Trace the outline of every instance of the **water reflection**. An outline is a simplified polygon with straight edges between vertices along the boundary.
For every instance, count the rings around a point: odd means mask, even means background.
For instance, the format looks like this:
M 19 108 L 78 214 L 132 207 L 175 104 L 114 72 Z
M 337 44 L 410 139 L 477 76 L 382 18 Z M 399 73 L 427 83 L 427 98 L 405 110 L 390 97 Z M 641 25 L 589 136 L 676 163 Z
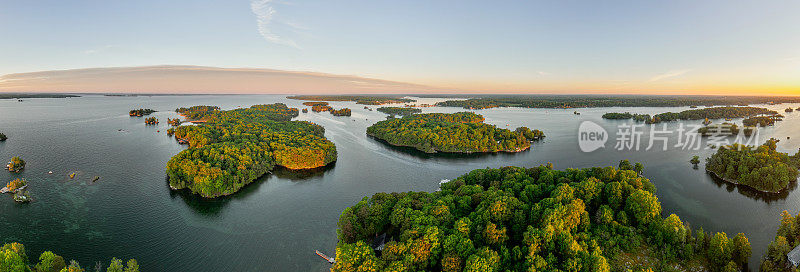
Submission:
M 786 188 L 777 193 L 768 193 L 759 191 L 748 186 L 735 184 L 725 181 L 715 176 L 709 174 L 710 179 L 717 187 L 722 188 L 724 187 L 728 192 L 732 192 L 735 190 L 742 195 L 746 196 L 751 199 L 763 201 L 769 204 L 776 201 L 786 199 L 790 192 L 794 190 L 797 186 L 797 182 L 793 182 L 789 184 Z
M 288 179 L 294 182 L 298 182 L 306 180 L 313 178 L 320 178 L 327 172 L 335 167 L 336 162 L 335 161 L 327 165 L 318 168 L 308 169 L 289 169 L 281 166 L 277 166 L 272 172 L 276 177 L 283 179 Z
M 447 152 L 427 153 L 412 147 L 404 146 L 399 146 L 393 145 L 384 140 L 369 136 L 368 138 L 373 142 L 378 143 L 386 148 L 386 150 L 395 153 L 399 153 L 412 156 L 416 158 L 425 159 L 440 159 L 444 160 L 457 161 L 465 159 L 472 159 L 489 157 L 506 158 L 511 158 L 525 153 L 530 152 L 534 149 L 534 143 L 531 143 L 531 147 L 527 150 L 519 152 L 510 152 L 466 153 L 451 153 Z
M 169 195 L 173 198 L 180 197 L 186 205 L 196 212 L 196 214 L 211 218 L 216 217 L 221 213 L 228 204 L 235 200 L 244 199 L 258 191 L 258 189 L 262 184 L 267 182 L 268 174 L 246 185 L 234 194 L 230 195 L 213 198 L 205 198 L 193 193 L 189 189 L 177 190 L 171 190 L 169 187 L 168 177 L 165 176 L 165 185 L 169 190 Z

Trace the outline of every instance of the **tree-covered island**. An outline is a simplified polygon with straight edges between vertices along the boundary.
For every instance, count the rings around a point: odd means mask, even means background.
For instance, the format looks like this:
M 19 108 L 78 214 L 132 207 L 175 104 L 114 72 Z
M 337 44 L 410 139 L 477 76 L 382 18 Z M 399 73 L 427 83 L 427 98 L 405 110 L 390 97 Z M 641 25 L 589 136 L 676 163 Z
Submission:
M 0 134 L 0 141 L 4 141 L 7 140 L 7 136 L 5 134 L 1 133 Z
M 452 114 L 440 113 L 417 114 L 380 121 L 367 128 L 367 135 L 380 139 L 392 145 L 412 147 L 418 150 L 429 153 L 443 152 L 454 153 L 510 152 L 519 152 L 529 149 L 532 141 L 540 139 L 544 135 L 540 131 L 525 133 L 525 130 L 512 131 L 507 129 L 498 128 L 493 125 L 483 123 L 483 116 L 469 112 L 461 112 Z
M 148 125 L 157 125 L 159 122 L 157 118 L 155 117 L 149 117 L 145 119 L 145 124 Z
M 6 166 L 5 168 L 10 172 L 15 172 L 17 173 L 23 170 L 26 164 L 24 160 L 17 156 L 13 156 Z
M 332 109 L 330 110 L 330 114 L 334 116 L 351 116 L 351 109 L 347 108 L 343 108 L 338 110 Z
M 204 124 L 192 126 L 180 126 L 171 131 L 177 139 L 189 144 L 189 148 L 172 157 L 167 164 L 167 174 L 171 188 L 176 189 L 188 188 L 193 192 L 208 198 L 231 194 L 270 171 L 277 166 L 293 169 L 304 169 L 322 167 L 335 161 L 337 157 L 336 146 L 324 137 L 324 127 L 305 121 L 289 121 L 300 114 L 297 108 L 288 108 L 285 104 L 256 105 L 249 108 L 223 111 L 217 111 L 203 117 L 208 120 Z
M 741 233 L 729 238 L 725 232 L 706 233 L 701 228 L 693 232 L 675 213 L 664 218 L 652 183 L 632 170 L 621 170 L 614 167 L 556 170 L 549 165 L 530 168 L 511 167 L 474 170 L 456 179 L 443 184 L 438 192 L 377 193 L 344 210 L 338 222 L 336 259 L 331 271 L 599 271 L 740 271 L 751 255 L 751 246 L 747 238 Z
M 147 115 L 149 115 L 157 111 L 150 109 L 145 109 L 139 108 L 141 109 L 134 109 L 129 111 L 129 116 L 141 117 Z
M 706 166 L 707 172 L 727 182 L 744 185 L 763 192 L 777 193 L 788 187 L 791 182 L 795 182 L 797 178 L 800 153 L 790 156 L 786 153 L 776 151 L 778 139 L 771 139 L 759 147 L 748 146 L 737 144 L 719 147 L 716 153 L 707 159 Z
M 419 113 L 423 112 L 422 111 L 422 110 L 418 108 L 406 107 L 380 107 L 376 109 L 378 110 L 377 111 L 393 116 L 397 115 L 398 116 L 404 116 Z

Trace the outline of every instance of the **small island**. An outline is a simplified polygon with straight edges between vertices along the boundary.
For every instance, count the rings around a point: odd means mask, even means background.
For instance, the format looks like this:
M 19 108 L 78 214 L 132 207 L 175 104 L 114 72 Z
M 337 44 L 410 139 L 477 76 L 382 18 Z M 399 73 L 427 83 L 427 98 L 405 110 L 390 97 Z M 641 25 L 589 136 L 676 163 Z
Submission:
M 153 113 L 157 111 L 150 109 L 145 109 L 139 108 L 141 109 L 137 109 L 131 110 L 129 112 L 129 116 L 134 117 L 140 117 L 152 114 Z
M 157 118 L 155 117 L 149 117 L 145 119 L 145 124 L 148 125 L 157 125 L 159 122 Z
M 26 164 L 24 160 L 19 157 L 15 156 L 13 156 L 11 160 L 12 161 L 9 161 L 5 168 L 10 172 L 14 172 L 17 173 L 23 170 Z
M 7 136 L 5 134 L 1 133 L 0 134 L 0 141 L 5 141 L 7 140 Z
M 411 147 L 427 153 L 445 152 L 450 153 L 477 153 L 500 152 L 518 152 L 530 149 L 531 141 L 539 140 L 545 135 L 537 130 L 532 131 L 519 128 L 516 132 L 483 123 L 483 116 L 469 112 L 461 112 L 452 114 L 440 113 L 416 114 L 399 118 L 393 118 L 378 122 L 367 128 L 367 135 L 384 141 L 392 145 Z
M 210 198 L 232 194 L 279 166 L 291 169 L 308 169 L 322 167 L 334 162 L 337 158 L 336 146 L 324 136 L 324 127 L 305 121 L 290 121 L 300 113 L 297 108 L 289 108 L 284 104 L 278 103 L 266 105 L 257 105 L 247 108 L 223 111 L 217 111 L 213 114 L 203 116 L 208 120 L 203 124 L 191 126 L 181 126 L 168 130 L 180 143 L 188 144 L 189 148 L 180 152 L 169 160 L 166 171 L 170 187 L 176 190 L 185 188 L 203 197 Z
M 422 111 L 422 110 L 418 108 L 406 107 L 380 107 L 376 109 L 378 110 L 377 111 L 393 116 L 397 115 L 398 116 L 404 116 L 419 113 L 423 112 Z
M 30 202 L 31 198 L 26 189 L 27 187 L 27 180 L 18 178 L 7 183 L 6 187 L 0 188 L 0 193 L 9 193 L 13 194 L 13 197 L 16 202 Z
M 757 126 L 761 127 L 770 126 L 774 125 L 776 121 L 782 121 L 783 116 L 779 114 L 772 114 L 774 115 L 760 116 L 756 116 L 747 118 L 743 120 L 743 125 L 753 127 Z
M 747 146 L 736 144 L 719 147 L 716 153 L 706 160 L 706 171 L 712 175 L 730 183 L 747 186 L 762 192 L 777 193 L 788 187 L 791 182 L 795 182 L 798 176 L 798 169 L 800 153 L 790 156 L 786 153 L 778 152 L 776 150 L 778 140 L 772 138 L 759 147 Z
M 401 103 L 416 102 L 416 100 L 405 98 L 401 96 L 364 96 L 342 95 L 298 95 L 286 97 L 289 99 L 303 100 L 320 101 L 353 101 L 357 104 L 370 105 L 381 105 L 386 104 Z
M 694 231 L 675 214 L 663 217 L 661 204 L 655 193 L 655 185 L 633 170 L 610 167 L 556 170 L 550 165 L 531 168 L 511 167 L 474 170 L 451 181 L 444 182 L 436 192 L 407 192 L 377 193 L 345 209 L 338 220 L 336 256 L 332 271 L 556 271 L 742 271 L 752 254 L 751 244 L 745 234 L 729 235 L 723 232 L 706 232 L 701 228 Z
M 343 108 L 338 110 L 331 109 L 333 110 L 330 110 L 331 115 L 336 116 L 351 116 L 351 109 L 347 108 Z

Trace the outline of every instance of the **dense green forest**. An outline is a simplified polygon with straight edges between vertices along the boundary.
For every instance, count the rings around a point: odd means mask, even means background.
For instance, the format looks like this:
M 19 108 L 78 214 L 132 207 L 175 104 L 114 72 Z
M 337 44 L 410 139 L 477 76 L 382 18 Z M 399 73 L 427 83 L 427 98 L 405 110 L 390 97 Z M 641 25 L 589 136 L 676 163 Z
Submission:
M 416 100 L 411 99 L 403 98 L 403 96 L 365 96 L 343 95 L 299 95 L 295 96 L 287 96 L 288 99 L 302 100 L 323 101 L 354 101 L 358 104 L 371 105 L 378 105 L 396 103 L 400 103 L 415 102 Z
M 82 268 L 79 263 L 73 260 L 68 263 L 66 263 L 64 258 L 50 251 L 46 251 L 41 254 L 38 259 L 38 263 L 34 264 L 29 263 L 29 259 L 26 253 L 24 245 L 17 243 L 5 243 L 0 250 L 0 271 L 5 272 L 73 272 L 96 271 L 103 271 L 103 267 L 102 263 L 96 263 L 96 266 L 91 269 Z M 128 260 L 127 264 L 123 265 L 122 260 L 113 257 L 109 266 L 104 270 L 108 272 L 139 272 L 139 267 L 138 262 L 134 259 Z
M 736 118 L 749 117 L 759 115 L 770 115 L 777 114 L 777 112 L 764 108 L 754 107 L 710 107 L 712 108 L 695 109 L 687 110 L 676 113 L 668 112 L 654 115 L 651 121 L 653 123 L 657 123 L 666 121 L 685 120 L 699 120 L 707 118 L 709 119 L 732 118 Z
M 707 233 L 701 229 L 693 232 L 675 213 L 663 219 L 660 202 L 655 195 L 655 186 L 636 172 L 630 164 L 621 163 L 623 170 L 614 167 L 558 170 L 553 170 L 552 165 L 530 168 L 510 167 L 474 170 L 456 179 L 443 184 L 438 192 L 377 193 L 344 210 L 338 222 L 336 260 L 331 271 L 642 271 L 740 271 L 751 255 L 751 245 L 742 233 L 730 238 L 724 233 Z
M 351 109 L 347 108 L 343 108 L 338 110 L 332 109 L 330 111 L 331 115 L 336 116 L 351 116 Z
M 10 162 L 6 166 L 8 171 L 13 172 L 19 172 L 25 168 L 26 163 L 24 160 L 17 156 L 13 156 Z
M 719 147 L 716 153 L 707 159 L 706 166 L 707 171 L 727 181 L 748 186 L 760 191 L 771 192 L 779 192 L 797 179 L 798 173 L 798 157 L 800 153 L 790 156 L 786 153 L 776 151 L 778 139 L 771 139 L 759 147 L 747 146 L 736 144 Z
M 139 108 L 141 109 L 137 109 L 131 110 L 129 112 L 129 116 L 133 116 L 140 117 L 147 115 L 149 115 L 157 111 L 150 109 L 145 109 Z
M 441 113 L 417 114 L 380 121 L 367 128 L 368 135 L 385 141 L 392 145 L 413 147 L 421 151 L 429 153 L 442 152 L 472 153 L 479 152 L 516 152 L 529 149 L 531 140 L 521 133 L 483 123 L 483 116 L 469 112 L 461 112 L 452 114 Z
M 779 103 L 800 102 L 800 97 L 766 97 L 744 96 L 653 96 L 641 95 L 619 96 L 567 95 L 528 95 L 506 96 L 491 96 L 487 95 L 463 100 L 450 100 L 437 103 L 436 106 L 459 107 L 467 109 L 482 109 L 498 107 L 554 108 L 608 107 L 665 107 L 698 106 L 739 105 L 761 104 L 772 102 Z
M 422 110 L 418 108 L 404 107 L 381 107 L 377 108 L 377 111 L 393 116 L 396 115 L 402 116 L 414 114 L 423 112 L 422 111 Z
M 787 253 L 800 244 L 800 213 L 796 216 L 792 216 L 789 212 L 784 210 L 781 214 L 780 226 L 777 231 L 775 238 L 769 245 L 760 265 L 760 272 L 798 271 L 797 269 L 793 270 L 787 268 L 792 266 L 787 259 Z
M 219 111 L 221 109 L 217 106 L 213 106 L 202 105 L 198 106 L 194 106 L 187 108 L 184 107 L 178 108 L 175 111 L 186 118 L 191 121 L 194 120 L 201 120 L 209 118 L 213 114 Z
M 782 121 L 783 116 L 778 114 L 774 115 L 768 116 L 756 116 L 744 119 L 743 121 L 743 125 L 745 126 L 749 126 L 753 127 L 758 126 L 762 127 L 774 125 L 775 121 Z
M 273 169 L 276 165 L 292 169 L 301 169 L 321 167 L 335 161 L 337 157 L 336 146 L 324 137 L 324 127 L 305 121 L 289 121 L 300 114 L 296 108 L 289 108 L 284 104 L 277 103 L 268 105 L 256 105 L 249 108 L 215 112 L 205 124 L 194 126 L 180 126 L 170 131 L 176 138 L 189 144 L 189 148 L 172 157 L 166 166 L 170 185 L 174 189 L 186 188 L 205 197 L 214 197 L 231 194 Z
M 609 113 L 605 113 L 602 117 L 602 118 L 607 119 L 613 119 L 622 120 L 633 119 L 634 121 L 641 122 L 647 122 L 651 120 L 651 116 L 648 114 L 632 114 L 628 112 L 622 113 L 616 113 L 613 112 Z

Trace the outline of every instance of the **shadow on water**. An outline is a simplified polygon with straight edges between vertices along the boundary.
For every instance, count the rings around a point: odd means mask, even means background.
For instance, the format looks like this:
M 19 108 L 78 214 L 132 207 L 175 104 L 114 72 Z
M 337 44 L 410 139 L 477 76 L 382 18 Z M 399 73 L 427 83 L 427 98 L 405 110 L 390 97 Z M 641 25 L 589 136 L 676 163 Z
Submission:
M 294 182 L 298 182 L 306 180 L 313 178 L 322 177 L 325 173 L 334 168 L 336 162 L 333 162 L 321 167 L 309 169 L 301 169 L 295 170 L 280 166 L 276 166 L 272 171 L 275 176 L 282 179 L 288 179 Z
M 727 182 L 719 178 L 709 174 L 709 176 L 714 184 L 721 188 L 724 187 L 728 192 L 732 192 L 736 190 L 741 194 L 749 198 L 763 201 L 767 203 L 771 203 L 778 200 L 782 200 L 786 198 L 789 194 L 789 192 L 793 191 L 797 186 L 797 182 L 790 183 L 788 187 L 784 189 L 777 193 L 765 193 L 744 185 L 740 185 Z
M 231 195 L 222 196 L 214 198 L 205 198 L 197 194 L 192 193 L 189 189 L 175 190 L 169 189 L 168 177 L 165 177 L 165 184 L 169 191 L 169 193 L 172 198 L 179 197 L 186 203 L 186 205 L 202 216 L 213 217 L 218 215 L 229 203 L 238 199 L 243 199 L 256 192 L 261 185 L 261 184 L 265 183 L 269 176 L 269 173 L 248 184 L 235 193 Z
M 490 157 L 511 158 L 515 156 L 521 155 L 521 153 L 530 152 L 534 147 L 536 143 L 531 143 L 531 148 L 520 152 L 489 152 L 467 153 L 455 153 L 447 152 L 427 153 L 412 147 L 404 146 L 395 146 L 382 139 L 380 139 L 370 136 L 367 137 L 367 138 L 382 145 L 391 152 L 409 155 L 422 159 L 440 159 L 458 161 L 456 160 L 479 158 Z

